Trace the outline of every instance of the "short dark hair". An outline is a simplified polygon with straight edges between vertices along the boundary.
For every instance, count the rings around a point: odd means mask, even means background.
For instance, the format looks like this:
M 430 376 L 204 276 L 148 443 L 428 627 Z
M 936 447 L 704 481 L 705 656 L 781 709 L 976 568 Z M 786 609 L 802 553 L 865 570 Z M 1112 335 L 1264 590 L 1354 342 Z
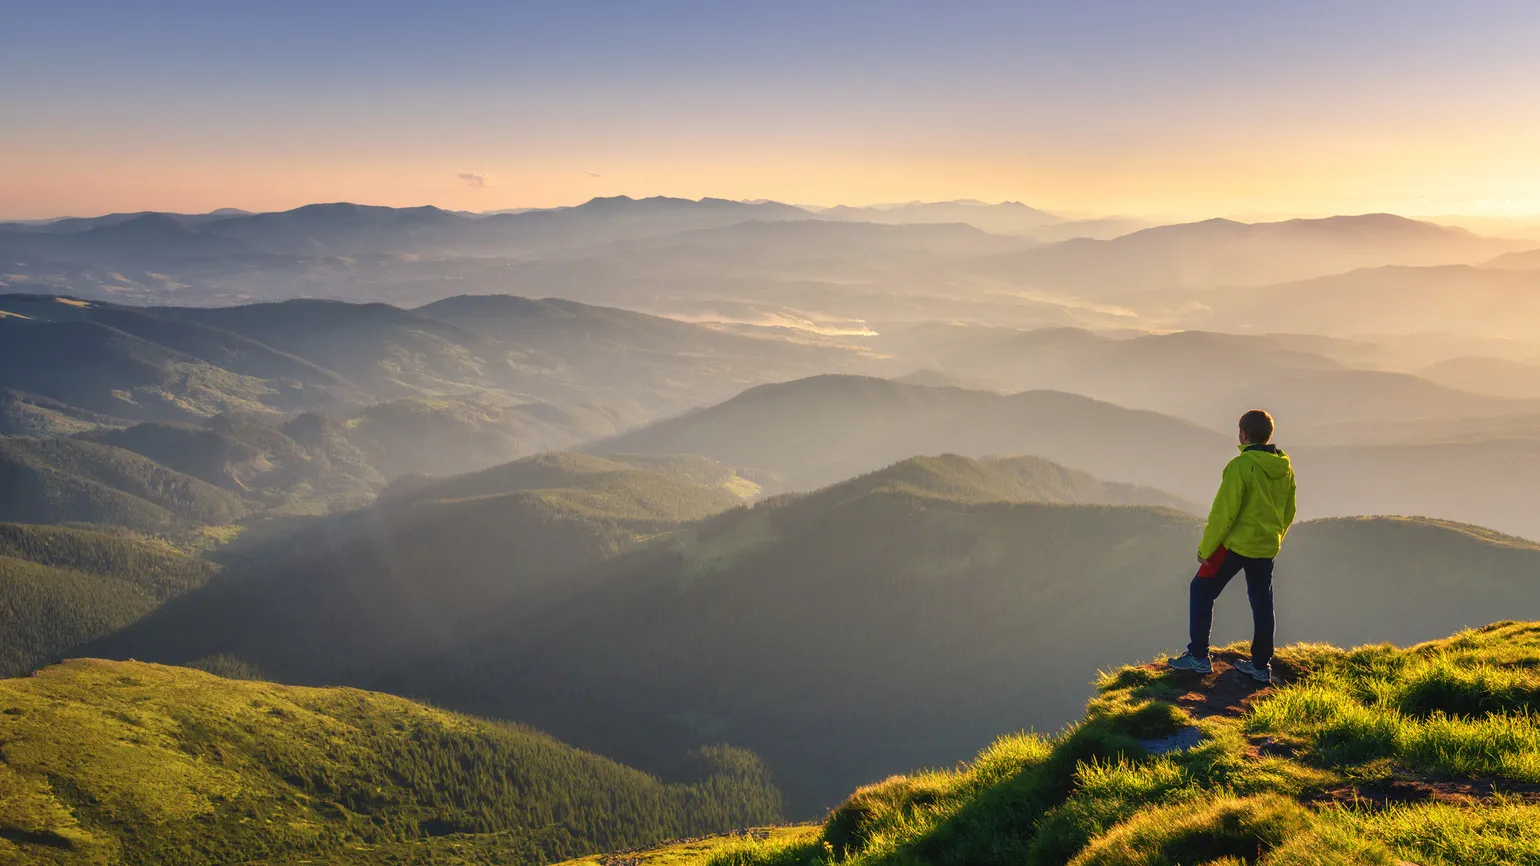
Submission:
M 1267 444 L 1273 436 L 1275 429 L 1274 419 L 1268 412 L 1258 409 L 1253 409 L 1242 415 L 1239 421 L 1239 430 L 1243 432 L 1250 443 L 1258 445 Z

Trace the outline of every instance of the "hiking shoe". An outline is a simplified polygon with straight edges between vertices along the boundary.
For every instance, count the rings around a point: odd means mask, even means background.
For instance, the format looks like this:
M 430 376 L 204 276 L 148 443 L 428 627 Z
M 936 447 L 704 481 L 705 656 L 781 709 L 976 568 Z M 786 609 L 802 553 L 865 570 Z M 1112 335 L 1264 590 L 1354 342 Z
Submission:
M 1185 652 L 1181 655 L 1167 661 L 1167 666 L 1176 670 L 1188 671 L 1203 674 L 1212 673 L 1212 666 L 1210 660 L 1205 657 L 1196 657 L 1189 652 Z
M 1272 683 L 1270 665 L 1265 665 L 1258 667 L 1249 659 L 1244 659 L 1235 663 L 1234 668 L 1242 674 L 1250 677 L 1259 682 Z

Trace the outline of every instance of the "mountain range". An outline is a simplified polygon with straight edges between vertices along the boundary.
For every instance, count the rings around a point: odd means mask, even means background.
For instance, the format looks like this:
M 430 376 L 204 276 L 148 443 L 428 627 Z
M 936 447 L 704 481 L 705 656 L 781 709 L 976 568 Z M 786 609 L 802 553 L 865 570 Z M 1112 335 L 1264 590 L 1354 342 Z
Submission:
M 1402 650 L 1540 602 L 1540 272 L 1533 244 L 1387 215 L 1148 226 L 1125 218 L 1069 220 L 1015 202 L 801 208 L 768 201 L 599 198 L 574 208 L 462 213 L 324 203 L 278 213 L 128 214 L 0 226 L 0 863 L 1425 863 L 1427 827 L 1528 827 L 1535 695 L 1528 625 L 1498 625 Z M 1276 565 L 1281 649 L 1275 685 L 1242 693 L 1232 646 L 1199 678 L 1116 666 L 1178 650 L 1194 550 L 1242 410 L 1268 408 L 1299 477 L 1300 517 Z M 1220 600 L 1216 646 L 1250 632 L 1240 590 Z M 689 840 L 791 817 L 822 824 Z
M 1200 522 L 1167 493 L 1106 483 L 1037 459 L 973 460 L 955 456 L 912 460 L 805 495 L 774 497 L 744 509 L 732 491 L 745 487 L 718 464 L 555 455 L 389 494 L 376 506 L 233 552 L 219 580 L 175 598 L 126 629 L 79 648 L 88 655 L 176 663 L 230 657 L 285 682 L 346 683 L 426 699 L 437 705 L 529 723 L 568 741 L 666 776 L 694 746 L 725 741 L 752 749 L 768 762 L 793 814 L 813 814 L 834 794 L 896 765 L 934 763 L 976 747 L 1002 725 L 1051 728 L 1072 716 L 1087 694 L 1079 668 L 1177 645 L 1184 635 L 1186 583 Z M 1423 519 L 1362 518 L 1311 522 L 1298 528 L 1280 565 L 1280 615 L 1294 640 L 1420 639 L 1534 603 L 1540 546 L 1472 527 Z M 1240 596 L 1225 601 L 1221 622 L 1242 623 Z M 1386 594 L 1387 574 L 1405 583 Z
M 1352 272 L 1364 268 L 1401 268 L 1380 279 L 1415 290 L 1447 268 L 1464 268 L 1481 292 L 1500 291 L 1499 283 L 1534 284 L 1520 251 L 1534 246 L 1385 214 L 1249 224 L 1226 220 L 1148 227 L 1076 236 L 1073 222 L 1046 222 L 1044 240 L 1016 231 L 1022 220 L 1049 220 L 1025 205 L 953 203 L 811 210 L 769 202 L 619 197 L 566 208 L 471 216 L 428 207 L 399 209 L 343 204 L 312 205 L 279 213 L 207 216 L 141 214 L 0 227 L 0 283 L 12 290 L 161 305 L 226 305 L 305 296 L 415 307 L 458 294 L 516 294 L 554 297 L 693 319 L 795 327 L 810 333 L 885 331 L 900 323 L 922 320 L 987 322 L 1015 326 L 1127 326 L 1130 312 L 1159 327 L 1254 330 L 1273 312 L 1284 323 L 1291 315 L 1321 317 L 1374 288 Z M 1377 333 L 1368 300 L 1333 319 L 1343 333 Z M 1258 293 L 1231 289 L 1263 286 L 1301 298 L 1274 311 L 1256 308 Z M 1304 280 L 1347 279 L 1354 291 L 1328 295 L 1289 285 Z M 1417 304 L 1400 304 L 1394 315 L 1437 330 L 1438 317 L 1416 314 Z M 1487 332 L 1491 318 L 1447 319 L 1457 328 Z
M 1261 286 L 1390 263 L 1417 266 L 1483 263 L 1515 248 L 1514 242 L 1479 237 L 1465 230 L 1416 221 L 1385 213 L 1250 224 L 1221 219 L 1148 228 L 1109 240 L 1080 239 L 1011 255 L 997 264 L 1016 281 L 1071 287 L 1103 295 L 1174 286 Z

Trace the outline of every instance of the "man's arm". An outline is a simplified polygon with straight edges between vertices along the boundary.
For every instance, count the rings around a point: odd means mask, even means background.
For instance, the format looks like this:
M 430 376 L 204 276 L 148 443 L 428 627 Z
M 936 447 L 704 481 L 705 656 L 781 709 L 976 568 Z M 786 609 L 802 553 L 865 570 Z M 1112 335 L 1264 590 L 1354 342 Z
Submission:
M 1296 486 L 1295 481 L 1291 478 L 1290 484 L 1284 509 L 1283 516 L 1282 537 L 1286 537 L 1295 519 L 1297 510 L 1296 495 Z
M 1224 471 L 1220 487 L 1216 494 L 1198 552 L 1201 559 L 1207 560 L 1225 540 L 1238 517 L 1241 509 L 1244 491 L 1244 482 L 1239 460 L 1228 463 Z

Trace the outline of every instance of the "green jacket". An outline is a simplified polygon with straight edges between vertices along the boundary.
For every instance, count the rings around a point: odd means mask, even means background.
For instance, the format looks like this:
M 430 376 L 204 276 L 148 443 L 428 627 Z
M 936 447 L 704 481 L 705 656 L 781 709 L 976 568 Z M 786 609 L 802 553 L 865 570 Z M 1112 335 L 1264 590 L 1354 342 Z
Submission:
M 1274 558 L 1296 515 L 1296 487 L 1294 474 L 1288 455 L 1270 445 L 1259 446 L 1241 446 L 1241 454 L 1226 466 L 1199 548 L 1199 556 L 1206 560 L 1222 545 L 1237 554 L 1251 558 Z

